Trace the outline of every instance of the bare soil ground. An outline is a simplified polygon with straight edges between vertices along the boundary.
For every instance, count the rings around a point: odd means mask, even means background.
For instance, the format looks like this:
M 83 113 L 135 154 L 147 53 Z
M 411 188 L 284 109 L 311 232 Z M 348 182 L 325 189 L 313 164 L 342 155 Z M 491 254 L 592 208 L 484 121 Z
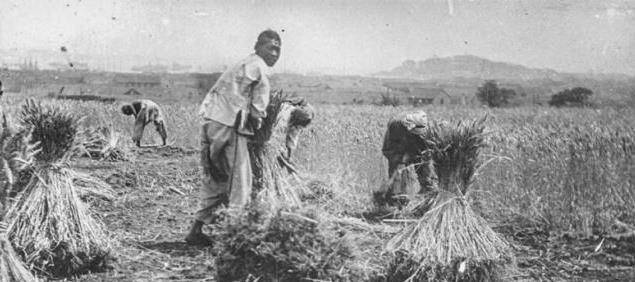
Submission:
M 74 164 L 78 170 L 85 171 L 110 183 L 118 194 L 113 201 L 95 199 L 90 202 L 94 214 L 104 222 L 108 231 L 117 242 L 113 250 L 115 258 L 112 269 L 108 272 L 85 275 L 76 279 L 80 281 L 214 281 L 214 256 L 210 247 L 194 247 L 186 245 L 183 240 L 197 206 L 197 194 L 199 182 L 198 154 L 196 150 L 169 146 L 139 148 L 134 151 L 136 159 L 125 162 L 102 162 L 79 158 Z M 521 224 L 500 224 L 494 227 L 515 244 L 519 275 L 508 279 L 526 281 L 567 281 L 571 280 L 598 281 L 635 281 L 635 242 L 633 238 L 620 240 L 596 237 L 583 238 L 566 234 L 552 234 L 538 227 Z

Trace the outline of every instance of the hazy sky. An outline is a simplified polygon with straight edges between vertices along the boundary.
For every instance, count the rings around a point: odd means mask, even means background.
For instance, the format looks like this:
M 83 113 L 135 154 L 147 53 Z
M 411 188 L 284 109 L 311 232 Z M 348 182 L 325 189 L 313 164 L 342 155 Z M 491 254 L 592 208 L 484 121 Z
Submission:
M 385 0 L 325 1 L 316 0 L 206 1 L 173 1 L 47 0 L 2 0 L 0 4 L 0 49 L 42 49 L 59 50 L 59 46 L 67 46 L 70 52 L 106 55 L 114 57 L 138 55 L 150 62 L 177 62 L 206 65 L 229 64 L 252 52 L 255 38 L 262 29 L 271 28 L 282 32 L 282 56 L 275 71 L 319 71 L 329 73 L 361 74 L 390 69 L 407 59 L 422 60 L 436 55 L 441 57 L 464 54 L 472 54 L 494 60 L 575 72 L 619 72 L 635 75 L 635 0 L 562 0 L 504 0 L 496 1 L 474 0 L 429 0 L 407 1 Z

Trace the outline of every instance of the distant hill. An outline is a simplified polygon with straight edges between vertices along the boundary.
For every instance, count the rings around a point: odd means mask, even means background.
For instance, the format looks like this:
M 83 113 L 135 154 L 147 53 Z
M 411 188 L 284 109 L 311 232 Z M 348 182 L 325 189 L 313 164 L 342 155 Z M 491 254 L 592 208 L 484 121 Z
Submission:
M 460 78 L 496 79 L 503 80 L 532 80 L 539 79 L 562 80 L 562 74 L 550 69 L 544 69 L 530 68 L 520 65 L 503 62 L 497 62 L 471 55 L 461 55 L 457 56 L 447 57 L 441 58 L 437 57 L 428 59 L 421 61 L 408 60 L 403 62 L 402 65 L 391 70 L 375 74 L 382 77 L 407 78 L 425 80 L 444 80 Z
M 553 94 L 564 89 L 581 86 L 591 89 L 595 94 L 596 98 L 607 101 L 613 101 L 617 104 L 625 104 L 633 105 L 635 101 L 635 77 L 623 74 L 603 73 L 567 73 L 545 68 L 530 68 L 525 66 L 503 62 L 497 62 L 471 55 L 460 55 L 442 58 L 436 57 L 420 61 L 408 60 L 391 70 L 377 73 L 372 76 L 385 80 L 400 81 L 406 80 L 418 81 L 446 89 L 456 89 L 458 94 L 452 93 L 453 96 L 464 95 L 470 96 L 485 80 L 495 80 L 512 89 L 518 89 L 533 100 L 547 100 Z

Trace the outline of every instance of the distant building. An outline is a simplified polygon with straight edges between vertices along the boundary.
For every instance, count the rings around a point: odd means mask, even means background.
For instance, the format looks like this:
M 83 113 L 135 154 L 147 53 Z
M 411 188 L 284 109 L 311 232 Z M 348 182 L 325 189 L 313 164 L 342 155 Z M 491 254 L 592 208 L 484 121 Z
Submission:
M 135 66 L 131 67 L 131 70 L 134 71 L 145 73 L 167 73 L 169 69 L 169 67 L 165 65 L 159 64 L 153 65 L 155 64 L 147 64 L 149 65 L 139 66 Z
M 452 103 L 452 98 L 444 89 L 416 82 L 385 82 L 383 85 L 386 89 L 387 94 L 400 98 L 406 98 L 409 103 L 415 105 L 443 105 Z
M 148 88 L 153 87 L 157 87 L 161 86 L 161 77 L 154 75 L 130 74 L 116 74 L 113 79 L 113 83 L 116 85 L 134 88 L 139 88 L 144 87 Z
M 194 81 L 195 85 L 192 85 L 201 93 L 207 93 L 220 77 L 223 73 L 192 73 L 191 72 L 190 77 L 194 78 Z
M 128 91 L 124 92 L 124 95 L 132 96 L 130 95 L 136 96 L 140 96 L 141 94 L 142 93 L 133 88 L 130 88 Z
M 462 105 L 473 105 L 478 104 L 478 100 L 475 95 L 477 87 L 457 86 L 442 86 L 445 92 L 447 92 L 451 97 L 451 104 Z
M 22 60 L 24 61 L 23 62 L 20 66 L 19 64 L 19 69 L 25 71 L 35 71 L 39 70 L 38 63 L 38 61 L 31 58 L 28 59 L 28 62 L 26 58 Z

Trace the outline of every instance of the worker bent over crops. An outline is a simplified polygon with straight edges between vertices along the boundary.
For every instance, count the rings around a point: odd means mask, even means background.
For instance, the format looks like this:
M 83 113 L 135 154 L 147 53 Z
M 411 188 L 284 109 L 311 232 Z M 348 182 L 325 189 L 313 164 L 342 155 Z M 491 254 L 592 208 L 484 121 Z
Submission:
M 285 141 L 285 145 L 287 150 L 286 155 L 284 156 L 287 161 L 290 161 L 292 153 L 296 149 L 298 142 L 300 134 L 305 127 L 313 120 L 315 114 L 313 108 L 302 98 L 296 97 L 294 98 L 289 98 L 288 103 L 295 107 L 294 108 L 290 115 L 289 121 L 289 125 Z
M 145 127 L 147 125 L 151 122 L 153 122 L 158 132 L 162 139 L 162 145 L 166 145 L 167 134 L 161 109 L 156 103 L 150 100 L 145 99 L 141 100 L 138 100 L 126 105 L 122 106 L 122 112 L 126 115 L 132 115 L 136 118 L 133 136 L 132 138 L 136 145 L 140 147 L 140 143 L 142 138 Z
M 428 118 L 424 111 L 403 112 L 389 120 L 384 139 L 382 150 L 383 154 L 388 160 L 388 171 L 389 177 L 393 177 L 395 173 L 399 172 L 409 165 L 420 163 L 422 164 L 416 166 L 416 171 L 418 175 L 418 179 L 422 187 L 420 188 L 425 188 L 431 185 L 431 178 L 433 173 L 429 164 L 422 163 L 422 157 L 422 153 L 427 146 L 423 137 L 428 126 Z M 387 191 L 393 194 L 399 194 L 406 191 Z
M 260 129 L 270 98 L 270 84 L 267 75 L 270 67 L 274 66 L 279 57 L 281 42 L 280 37 L 275 31 L 267 30 L 260 33 L 254 48 L 255 52 L 224 72 L 207 94 L 200 107 L 199 113 L 203 120 L 201 136 L 201 162 L 203 174 L 203 183 L 200 190 L 200 209 L 196 212 L 195 221 L 185 241 L 190 244 L 211 244 L 210 238 L 202 233 L 202 225 L 214 223 L 214 211 L 221 205 L 228 205 L 233 208 L 242 208 L 249 202 L 252 186 L 252 171 L 247 143 L 249 138 L 254 135 L 254 130 Z

